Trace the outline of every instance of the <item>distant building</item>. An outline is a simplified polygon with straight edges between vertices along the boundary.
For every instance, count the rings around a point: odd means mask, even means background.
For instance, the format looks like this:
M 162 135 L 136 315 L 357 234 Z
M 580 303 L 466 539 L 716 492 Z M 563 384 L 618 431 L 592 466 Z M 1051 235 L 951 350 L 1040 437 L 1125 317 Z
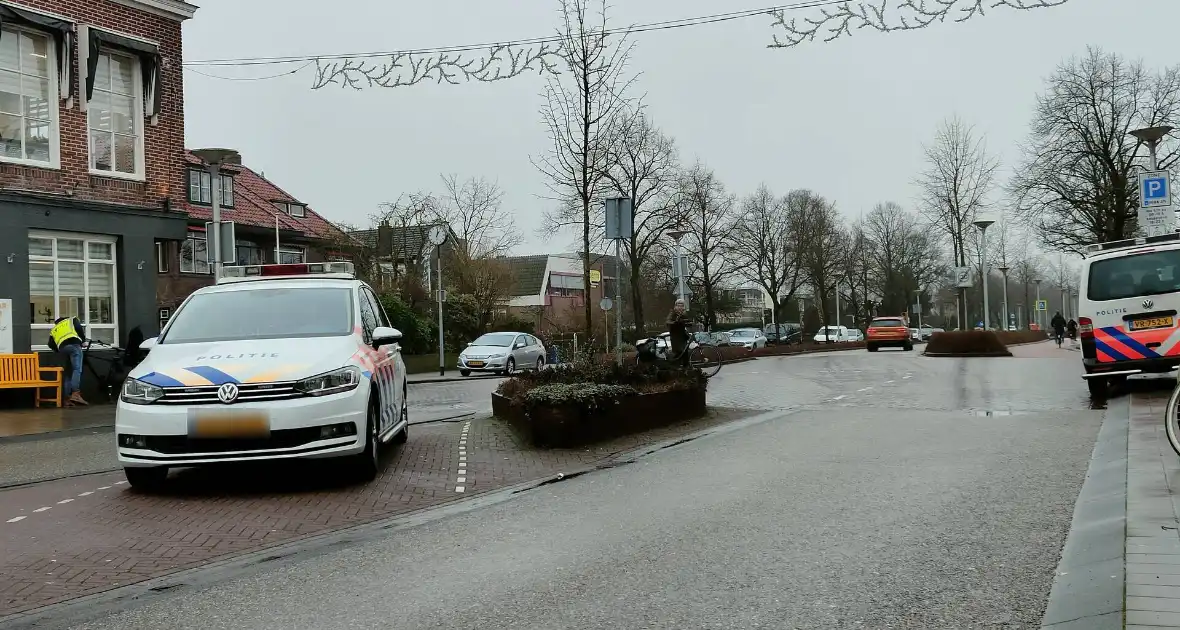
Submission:
M 532 322 L 538 331 L 557 332 L 568 330 L 580 330 L 584 325 L 584 304 L 588 298 L 600 317 L 599 303 L 603 297 L 615 297 L 615 260 L 614 256 L 592 255 L 592 279 L 596 270 L 599 280 L 591 285 L 589 297 L 585 291 L 583 257 L 578 253 L 564 253 L 509 257 L 505 258 L 514 279 L 506 312 L 511 315 Z

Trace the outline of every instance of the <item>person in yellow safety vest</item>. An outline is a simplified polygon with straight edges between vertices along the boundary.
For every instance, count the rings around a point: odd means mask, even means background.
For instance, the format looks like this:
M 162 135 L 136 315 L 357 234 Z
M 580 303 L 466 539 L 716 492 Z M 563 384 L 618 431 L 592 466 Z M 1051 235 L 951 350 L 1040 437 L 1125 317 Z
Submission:
M 68 397 L 67 405 L 89 405 L 82 397 L 80 391 L 83 360 L 83 352 L 82 345 L 86 340 L 83 326 L 78 318 L 58 318 L 50 331 L 49 346 L 54 352 L 65 355 L 69 358 L 70 366 L 63 393 Z

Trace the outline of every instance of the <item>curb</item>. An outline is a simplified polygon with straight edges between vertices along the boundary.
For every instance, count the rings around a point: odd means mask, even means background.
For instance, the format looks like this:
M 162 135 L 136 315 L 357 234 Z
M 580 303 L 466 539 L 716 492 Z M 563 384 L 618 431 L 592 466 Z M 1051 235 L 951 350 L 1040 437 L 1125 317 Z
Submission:
M 1073 515 L 1041 624 L 1042 628 L 1063 630 L 1078 628 L 1119 630 L 1123 628 L 1129 423 L 1129 397 L 1121 397 L 1108 404 L 1082 487 L 1075 503 Z
M 980 353 L 937 353 L 923 352 L 922 356 L 941 358 L 971 358 L 975 357 L 990 358 L 1001 358 L 1014 356 L 1010 352 L 998 353 L 1000 352 Z

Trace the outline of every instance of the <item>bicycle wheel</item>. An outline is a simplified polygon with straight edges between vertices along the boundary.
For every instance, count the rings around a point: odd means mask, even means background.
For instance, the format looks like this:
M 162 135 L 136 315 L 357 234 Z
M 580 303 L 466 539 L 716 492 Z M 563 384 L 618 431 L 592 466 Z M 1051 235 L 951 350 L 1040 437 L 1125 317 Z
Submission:
M 700 369 L 706 378 L 710 378 L 718 373 L 721 367 L 722 359 L 720 351 L 715 346 L 698 346 L 691 351 L 689 358 L 689 362 L 692 367 Z
M 1171 395 L 1165 408 L 1165 416 L 1164 420 L 1167 438 L 1173 449 L 1180 456 L 1180 418 L 1180 409 L 1178 409 L 1178 403 L 1180 403 L 1180 382 L 1178 382 Z

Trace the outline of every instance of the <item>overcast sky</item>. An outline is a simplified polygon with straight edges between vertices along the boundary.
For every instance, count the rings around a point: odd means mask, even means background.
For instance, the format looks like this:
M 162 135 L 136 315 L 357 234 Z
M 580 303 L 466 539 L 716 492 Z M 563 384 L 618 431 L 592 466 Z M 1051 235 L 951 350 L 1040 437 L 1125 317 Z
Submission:
M 885 34 L 865 30 L 829 43 L 813 43 L 790 49 L 766 49 L 773 31 L 768 17 L 636 35 L 632 66 L 654 122 L 676 139 L 686 164 L 699 157 L 735 192 L 745 195 L 763 181 L 780 194 L 803 186 L 830 197 L 850 219 L 888 199 L 913 208 L 916 192 L 911 182 L 924 166 L 921 149 L 942 119 L 955 113 L 978 128 L 1007 169 L 1014 166 L 1042 80 L 1062 60 L 1094 44 L 1158 67 L 1179 62 L 1169 26 L 1180 22 L 1178 0 L 1071 0 L 1062 7 L 1029 11 L 998 9 L 964 24 L 942 23 L 922 31 Z M 228 81 L 185 71 L 187 146 L 229 146 L 240 150 L 246 163 L 331 220 L 365 225 L 378 204 L 416 190 L 440 190 L 440 172 L 498 180 L 525 239 L 519 253 L 569 251 L 574 240 L 546 241 L 534 234 L 548 203 L 543 180 L 529 159 L 546 151 L 546 136 L 537 112 L 544 81 L 535 74 L 493 84 L 423 85 L 392 89 L 311 89 L 311 68 L 295 75 L 264 81 Z M 540 36 L 555 32 L 557 0 L 332 0 L 197 0 L 201 8 L 184 29 L 186 60 L 421 48 Z M 770 6 L 753 0 L 615 0 L 610 20 L 618 26 Z M 200 72 L 236 77 L 266 76 L 290 67 L 201 68 Z M 1147 24 L 1169 25 L 1145 38 Z

